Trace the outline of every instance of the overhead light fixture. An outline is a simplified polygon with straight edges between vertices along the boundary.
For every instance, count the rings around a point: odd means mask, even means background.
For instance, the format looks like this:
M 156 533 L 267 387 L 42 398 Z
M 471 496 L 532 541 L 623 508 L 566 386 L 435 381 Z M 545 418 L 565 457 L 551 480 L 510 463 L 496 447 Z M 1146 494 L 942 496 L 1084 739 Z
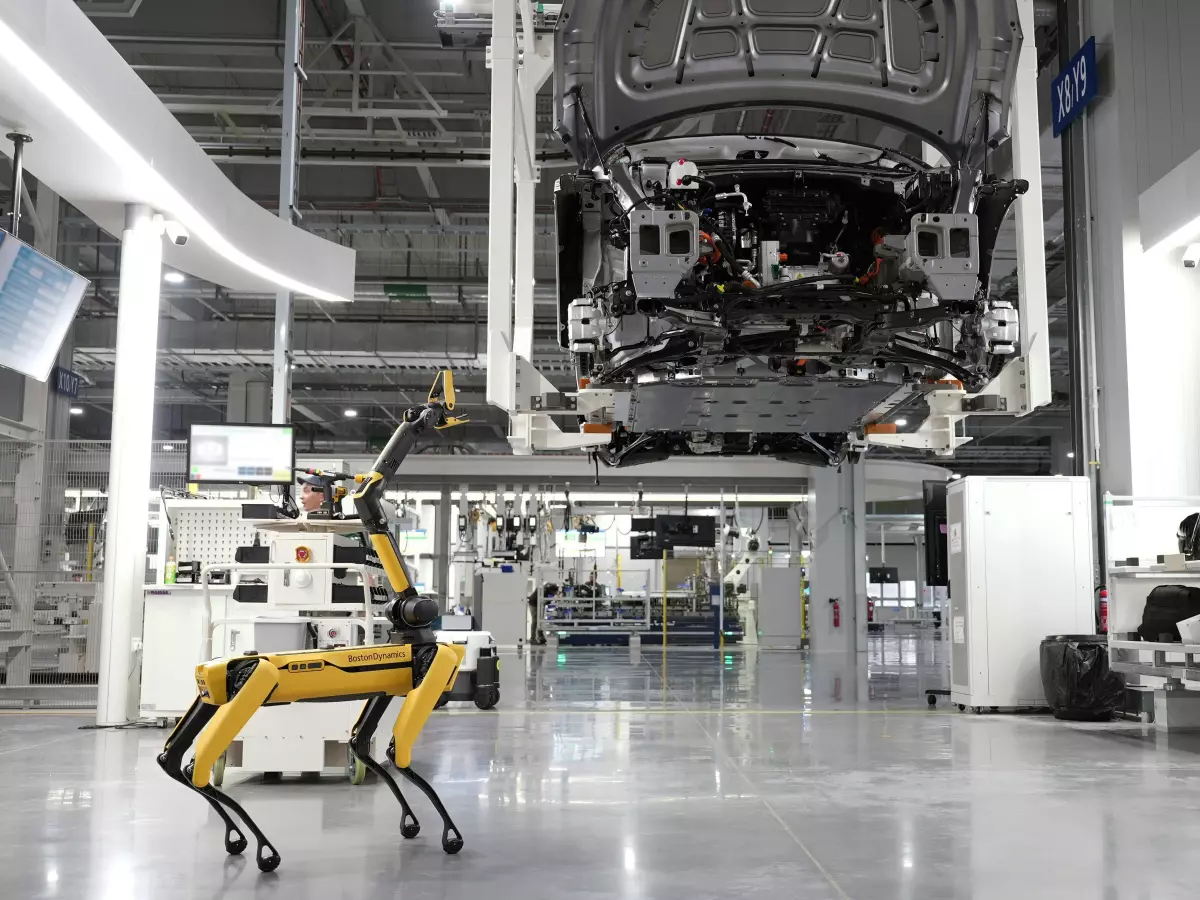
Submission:
M 171 284 L 183 284 L 186 280 L 186 276 L 179 272 L 175 271 L 167 271 L 163 276 L 164 281 Z
M 962 475 L 958 473 L 952 473 L 951 475 L 951 479 L 953 480 L 957 480 L 961 479 Z
M 84 414 L 84 408 L 76 406 L 72 406 L 69 410 L 70 415 L 74 416 L 78 416 Z
M 907 420 L 902 418 L 900 419 L 896 419 L 893 423 L 898 427 L 905 427 L 907 424 Z
M 344 416 L 347 418 L 354 418 L 358 416 L 357 410 L 353 409 L 346 409 L 344 412 Z
M 243 253 L 197 210 L 82 97 L 48 64 L 4 22 L 0 20 L 0 50 L 35 90 L 59 111 L 92 136 L 101 149 L 114 161 L 136 171 L 136 181 L 146 188 L 144 196 L 135 199 L 163 213 L 233 265 L 290 291 L 328 302 L 349 302 L 353 300 L 311 286 L 276 271 Z
M 1074 459 L 1076 455 L 1075 452 L 1071 451 L 1066 454 L 1067 459 Z
M 161 446 L 163 451 L 172 451 L 175 449 L 173 444 L 169 443 L 165 443 Z

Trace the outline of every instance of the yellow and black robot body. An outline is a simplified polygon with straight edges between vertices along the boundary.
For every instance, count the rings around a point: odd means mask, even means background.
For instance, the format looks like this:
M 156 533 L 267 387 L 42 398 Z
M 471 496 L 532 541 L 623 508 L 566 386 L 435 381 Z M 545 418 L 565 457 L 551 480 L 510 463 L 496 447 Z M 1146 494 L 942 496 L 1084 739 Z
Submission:
M 229 854 L 241 854 L 249 844 L 234 815 L 257 840 L 257 865 L 263 871 L 274 871 L 282 861 L 276 849 L 239 804 L 211 783 L 211 768 L 259 708 L 290 703 L 361 699 L 366 702 L 349 736 L 352 753 L 387 785 L 401 805 L 401 836 L 415 838 L 421 827 L 394 778 L 370 753 L 372 737 L 392 697 L 404 697 L 387 751 L 388 760 L 429 799 L 443 821 L 442 846 L 445 853 L 458 853 L 464 841 L 434 789 L 411 768 L 413 746 L 442 695 L 453 688 L 466 648 L 439 643 L 430 627 L 439 613 L 437 601 L 418 597 L 393 539 L 380 501 L 387 483 L 420 436 L 429 429 L 441 429 L 467 421 L 453 415 L 455 397 L 451 372 L 440 373 L 426 404 L 410 409 L 354 496 L 355 505 L 396 596 L 383 610 L 392 627 L 388 644 L 283 653 L 255 653 L 203 663 L 196 668 L 198 696 L 169 737 L 157 762 L 171 778 L 202 795 L 222 819 L 226 829 L 225 848 Z M 184 765 L 184 757 L 194 744 L 194 757 Z

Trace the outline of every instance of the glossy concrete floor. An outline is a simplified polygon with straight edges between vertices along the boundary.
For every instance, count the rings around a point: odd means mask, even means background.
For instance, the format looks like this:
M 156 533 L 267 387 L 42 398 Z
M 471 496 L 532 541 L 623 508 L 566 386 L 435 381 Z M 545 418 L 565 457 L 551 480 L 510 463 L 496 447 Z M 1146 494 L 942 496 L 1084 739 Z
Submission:
M 284 858 L 277 873 L 260 875 L 251 857 L 225 857 L 220 823 L 200 799 L 167 779 L 153 762 L 165 736 L 160 730 L 83 732 L 76 716 L 0 715 L 0 898 L 129 898 L 652 898 L 1191 898 L 1200 879 L 1200 757 L 1195 744 L 1167 743 L 1136 725 L 1073 726 L 1047 718 L 973 715 L 926 707 L 922 691 L 943 681 L 945 645 L 926 637 L 875 637 L 863 665 L 787 652 L 564 649 L 504 658 L 501 708 L 489 714 L 466 708 L 435 714 L 418 745 L 414 766 L 438 786 L 467 843 L 454 858 L 440 851 L 436 817 L 422 797 L 412 798 L 425 832 L 412 842 L 399 839 L 399 809 L 383 784 L 354 786 L 331 776 L 312 782 L 227 778 L 226 789 L 255 815 Z

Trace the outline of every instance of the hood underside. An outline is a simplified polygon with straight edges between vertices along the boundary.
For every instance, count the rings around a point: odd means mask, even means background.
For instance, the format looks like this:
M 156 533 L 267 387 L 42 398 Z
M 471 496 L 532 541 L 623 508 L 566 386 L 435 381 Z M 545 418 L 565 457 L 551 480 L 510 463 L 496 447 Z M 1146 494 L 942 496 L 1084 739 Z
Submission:
M 953 166 L 979 167 L 990 141 L 1003 134 L 1021 40 L 1015 0 L 598 0 L 566 0 L 556 33 L 555 113 L 557 129 L 582 167 L 596 166 L 633 142 L 677 137 L 728 134 L 787 134 L 897 150 L 905 140 L 933 144 Z

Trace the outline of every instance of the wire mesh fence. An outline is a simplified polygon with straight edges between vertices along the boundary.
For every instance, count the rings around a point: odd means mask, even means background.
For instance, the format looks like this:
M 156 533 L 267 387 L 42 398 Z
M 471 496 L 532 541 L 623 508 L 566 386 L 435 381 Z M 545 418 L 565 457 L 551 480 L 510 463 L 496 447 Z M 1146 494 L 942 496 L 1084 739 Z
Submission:
M 96 701 L 110 442 L 84 441 L 0 441 L 0 707 L 93 707 Z M 159 538 L 160 491 L 185 489 L 185 446 L 156 444 L 146 484 L 150 521 L 147 537 L 148 561 L 153 559 Z

